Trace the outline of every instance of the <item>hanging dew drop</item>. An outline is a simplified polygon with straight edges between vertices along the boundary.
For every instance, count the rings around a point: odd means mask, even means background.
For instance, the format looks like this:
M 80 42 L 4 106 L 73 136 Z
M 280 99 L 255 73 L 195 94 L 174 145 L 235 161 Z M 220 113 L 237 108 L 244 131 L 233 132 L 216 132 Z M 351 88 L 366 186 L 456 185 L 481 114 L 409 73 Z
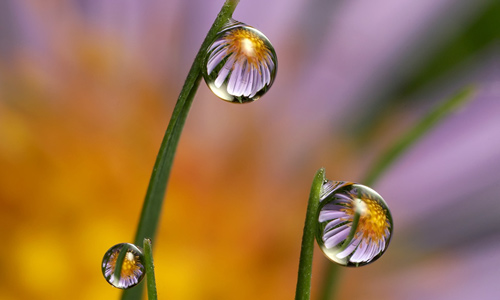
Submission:
M 277 57 L 274 49 L 267 37 L 258 30 L 243 23 L 231 19 L 222 29 L 217 35 L 215 39 L 209 47 L 203 64 L 202 73 L 206 83 L 213 93 L 223 100 L 234 103 L 245 103 L 252 102 L 258 99 L 267 92 L 272 85 L 276 76 L 277 68 Z
M 322 251 L 330 260 L 343 266 L 354 267 L 364 266 L 380 258 L 386 250 L 389 244 L 393 230 L 393 223 L 391 214 L 383 198 L 376 192 L 367 186 L 350 182 L 340 182 L 326 181 L 322 187 L 317 217 L 318 223 L 316 234 L 316 239 Z
M 125 243 L 121 243 L 110 248 L 105 254 L 102 261 L 102 272 L 106 280 L 112 285 L 117 288 L 124 289 L 130 288 L 138 284 L 143 278 L 145 274 L 144 257 L 142 250 L 133 244 Z M 121 270 L 116 269 L 120 264 L 121 261 Z

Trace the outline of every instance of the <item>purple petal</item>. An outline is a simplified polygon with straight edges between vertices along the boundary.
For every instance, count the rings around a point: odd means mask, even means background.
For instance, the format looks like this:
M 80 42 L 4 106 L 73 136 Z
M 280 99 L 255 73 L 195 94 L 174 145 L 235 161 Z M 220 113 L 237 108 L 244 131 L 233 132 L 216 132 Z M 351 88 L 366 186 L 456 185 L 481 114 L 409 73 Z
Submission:
M 249 64 L 248 67 L 248 72 L 247 70 L 248 76 L 246 77 L 248 77 L 245 90 L 244 89 L 243 96 L 248 97 L 252 94 L 253 88 L 253 87 L 254 68 L 252 64 Z
M 329 230 L 342 223 L 346 221 L 345 220 L 339 219 L 335 219 L 331 221 L 325 226 L 324 231 L 325 231 Z
M 262 86 L 268 85 L 270 83 L 271 79 L 271 74 L 270 69 L 266 61 L 264 60 L 262 61 L 261 62 L 261 63 L 264 67 L 266 74 L 266 80 L 264 85 Z
M 213 43 L 209 49 L 209 51 L 210 51 L 215 48 L 216 48 L 221 45 L 223 44 L 227 44 L 227 41 L 224 39 L 219 39 L 217 40 Z
M 337 257 L 342 259 L 350 255 L 358 246 L 361 240 L 361 238 L 354 238 L 350 243 L 348 247 L 336 255 Z
M 258 69 L 254 66 L 253 67 L 253 76 L 252 85 L 252 89 L 251 93 L 249 97 L 253 97 L 261 88 L 259 88 L 260 77 L 260 73 Z
M 348 226 L 344 225 L 344 226 L 339 227 L 332 230 L 324 234 L 322 238 L 324 242 L 324 244 L 326 248 L 330 248 L 334 247 L 340 243 L 341 242 L 345 240 L 348 235 L 350 230 L 350 226 Z
M 344 212 L 340 211 L 332 211 L 328 210 L 326 211 L 321 211 L 319 217 L 319 222 L 323 222 L 329 220 L 331 220 L 339 218 L 344 218 L 349 216 Z
M 275 66 L 274 62 L 272 60 L 271 55 L 269 51 L 268 50 L 264 58 L 266 60 L 267 64 L 268 65 L 270 70 L 274 70 Z
M 230 95 L 234 95 L 235 89 L 240 76 L 241 68 L 242 67 L 238 59 L 237 61 L 233 63 L 233 69 L 230 75 L 229 76 L 229 81 L 227 86 L 227 90 Z
M 216 79 L 214 83 L 217 88 L 220 88 L 225 81 L 227 77 L 233 66 L 235 59 L 234 54 L 232 54 L 226 62 L 222 69 L 220 70 Z
M 269 72 L 267 68 L 267 65 L 261 63 L 259 64 L 262 76 L 261 79 L 259 86 L 260 87 L 264 87 L 268 81 L 270 79 L 268 79 L 270 75 L 269 76 Z
M 344 210 L 347 208 L 345 206 L 334 204 L 336 203 L 329 203 L 327 204 L 321 209 L 326 210 L 333 210 L 337 211 Z
M 371 260 L 375 255 L 373 255 L 373 254 L 375 250 L 377 245 L 372 241 L 370 242 L 368 242 L 368 247 L 367 251 L 366 251 L 361 259 L 363 261 L 367 262 Z
M 223 49 L 221 50 L 213 53 L 213 56 L 210 56 L 210 57 L 207 63 L 207 70 L 208 74 L 212 74 L 211 73 L 216 66 L 220 63 L 227 54 L 227 49 Z
M 245 75 L 246 61 L 244 58 L 239 58 L 236 62 L 234 66 L 234 70 L 231 75 L 230 81 L 228 87 L 228 92 L 232 95 L 239 97 L 243 94 L 244 81 Z
M 344 200 L 348 202 L 352 202 L 352 198 L 349 197 L 344 194 L 338 193 L 337 193 L 333 195 L 339 199 L 336 201 L 340 200 Z
M 354 251 L 354 253 L 349 260 L 354 263 L 361 262 L 361 259 L 366 251 L 368 247 L 366 240 L 363 239 L 361 242 L 360 246 Z

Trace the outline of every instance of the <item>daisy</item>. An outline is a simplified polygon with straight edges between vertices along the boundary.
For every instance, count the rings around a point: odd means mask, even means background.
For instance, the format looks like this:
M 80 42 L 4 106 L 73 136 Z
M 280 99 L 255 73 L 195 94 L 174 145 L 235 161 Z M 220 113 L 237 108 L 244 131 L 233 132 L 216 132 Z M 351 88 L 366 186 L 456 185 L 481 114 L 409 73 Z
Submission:
M 358 266 L 367 264 L 379 258 L 385 251 L 389 243 L 393 229 L 392 218 L 385 202 L 380 195 L 368 187 L 356 183 L 327 181 L 324 185 L 318 217 L 319 224 L 317 239 L 326 255 L 332 260 L 338 263 L 349 266 Z
M 125 289 L 135 286 L 141 281 L 145 273 L 145 268 L 142 261 L 143 256 L 141 250 L 132 244 L 123 244 L 123 243 L 114 246 L 106 252 L 102 264 L 103 275 L 109 283 L 118 288 Z M 120 254 L 122 251 L 126 251 L 123 258 L 122 267 L 118 278 L 115 273 L 116 271 L 117 262 L 120 258 Z
M 232 20 L 225 26 L 216 39 L 208 49 L 208 54 L 203 72 L 205 80 L 214 93 L 221 98 L 228 101 L 244 103 L 256 100 L 266 92 L 272 84 L 276 75 L 277 63 L 276 55 L 272 46 L 267 38 L 259 31 L 254 28 L 240 22 Z

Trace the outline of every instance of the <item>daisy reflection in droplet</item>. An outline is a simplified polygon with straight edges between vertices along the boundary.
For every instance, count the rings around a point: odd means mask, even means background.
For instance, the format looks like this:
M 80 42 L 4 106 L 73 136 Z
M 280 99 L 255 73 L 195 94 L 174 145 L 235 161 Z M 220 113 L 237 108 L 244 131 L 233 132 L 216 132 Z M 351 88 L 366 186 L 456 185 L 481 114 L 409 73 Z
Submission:
M 254 101 L 260 98 L 273 84 L 277 69 L 277 58 L 273 47 L 265 35 L 256 29 L 243 23 L 232 20 L 220 31 L 214 42 L 209 47 L 202 72 L 205 80 L 210 89 L 219 97 L 224 100 L 235 103 L 245 103 Z
M 319 221 L 316 238 L 322 250 L 329 259 L 344 266 L 362 266 L 377 260 L 386 250 L 391 238 L 393 227 L 392 217 L 386 203 L 380 195 L 369 187 L 359 184 L 347 182 L 336 182 L 328 181 L 324 184 L 318 216 Z
M 102 263 L 102 272 L 107 281 L 116 288 L 125 289 L 135 286 L 142 280 L 145 274 L 144 260 L 144 256 L 141 249 L 132 244 L 125 243 L 121 243 L 110 248 L 104 255 Z M 119 256 L 122 251 L 125 251 L 120 274 L 117 277 L 115 273 Z

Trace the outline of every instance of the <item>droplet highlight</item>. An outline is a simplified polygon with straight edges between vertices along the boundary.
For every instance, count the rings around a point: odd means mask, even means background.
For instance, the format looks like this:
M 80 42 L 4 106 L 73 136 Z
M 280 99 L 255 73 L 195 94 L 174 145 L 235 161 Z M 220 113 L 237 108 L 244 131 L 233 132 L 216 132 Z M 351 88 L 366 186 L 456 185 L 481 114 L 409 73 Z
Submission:
M 272 85 L 276 76 L 277 68 L 277 57 L 274 48 L 267 37 L 257 29 L 240 22 L 231 19 L 222 29 L 217 35 L 215 39 L 209 47 L 203 65 L 202 72 L 205 82 L 215 95 L 226 101 L 234 103 L 245 103 L 252 102 L 258 99 L 267 92 Z
M 316 235 L 316 239 L 322 251 L 330 260 L 343 266 L 354 267 L 364 266 L 375 261 L 383 255 L 389 244 L 393 230 L 393 222 L 392 217 L 385 201 L 377 192 L 366 186 L 351 182 L 327 181 L 323 184 L 320 199 L 320 203 L 317 217 L 318 223 Z
M 120 243 L 110 248 L 105 254 L 102 261 L 102 272 L 106 280 L 114 287 L 122 289 L 128 289 L 138 284 L 143 278 L 145 274 L 144 257 L 143 251 L 138 247 L 132 244 L 126 243 Z M 117 270 L 117 266 L 120 265 L 121 260 L 121 270 Z

